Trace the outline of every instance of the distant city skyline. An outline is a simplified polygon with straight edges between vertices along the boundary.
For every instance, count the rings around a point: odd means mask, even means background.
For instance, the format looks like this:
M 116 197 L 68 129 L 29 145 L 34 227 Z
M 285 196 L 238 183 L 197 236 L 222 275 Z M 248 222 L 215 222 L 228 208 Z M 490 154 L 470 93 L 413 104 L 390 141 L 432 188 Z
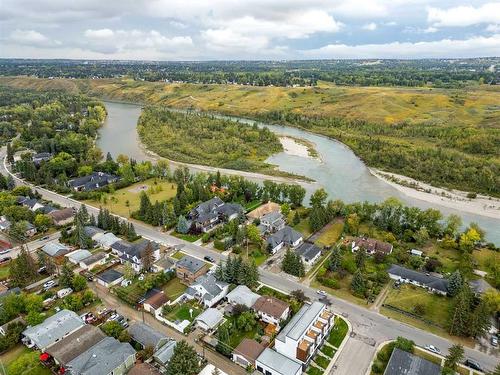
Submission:
M 119 1 L 75 0 L 70 2 L 62 0 L 3 0 L 0 12 L 0 58 L 60 58 L 85 59 L 166 60 L 236 60 L 382 58 L 445 58 L 498 56 L 500 49 L 500 2 L 485 1 L 415 0 L 290 0 L 286 1 L 246 0 L 125 0 Z

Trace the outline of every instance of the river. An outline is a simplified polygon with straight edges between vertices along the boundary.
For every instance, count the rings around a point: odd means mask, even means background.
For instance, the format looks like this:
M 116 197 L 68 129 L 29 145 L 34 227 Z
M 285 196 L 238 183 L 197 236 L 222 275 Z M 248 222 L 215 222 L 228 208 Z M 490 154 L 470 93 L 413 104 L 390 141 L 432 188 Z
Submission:
M 322 186 L 329 194 L 330 198 L 342 200 L 346 202 L 364 201 L 379 202 L 391 197 L 395 197 L 408 205 L 423 208 L 437 208 L 445 215 L 454 214 L 461 216 L 465 225 L 471 222 L 477 222 L 486 232 L 487 240 L 500 245 L 500 221 L 496 219 L 455 210 L 406 196 L 390 185 L 372 175 L 364 163 L 345 145 L 334 140 L 291 127 L 263 124 L 259 124 L 267 126 L 270 130 L 279 134 L 305 139 L 314 144 L 321 159 L 316 159 L 291 155 L 283 152 L 274 155 L 267 159 L 269 163 L 277 165 L 281 170 L 313 178 L 317 183 L 304 185 L 309 195 L 315 190 Z M 105 153 L 109 151 L 114 158 L 121 153 L 139 161 L 152 159 L 140 148 L 136 126 L 141 109 L 139 105 L 112 102 L 105 102 L 108 116 L 100 134 L 97 144 Z M 254 121 L 239 119 L 239 121 L 253 123 Z

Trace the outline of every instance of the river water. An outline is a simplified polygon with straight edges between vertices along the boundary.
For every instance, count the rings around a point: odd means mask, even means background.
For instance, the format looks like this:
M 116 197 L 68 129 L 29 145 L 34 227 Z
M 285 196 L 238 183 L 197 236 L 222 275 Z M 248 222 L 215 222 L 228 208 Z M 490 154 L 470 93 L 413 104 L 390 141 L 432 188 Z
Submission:
M 314 144 L 322 160 L 291 155 L 282 152 L 269 157 L 268 162 L 278 166 L 280 170 L 312 178 L 317 183 L 305 185 L 309 197 L 310 193 L 322 186 L 333 199 L 340 199 L 346 202 L 364 201 L 379 202 L 391 197 L 396 197 L 407 205 L 423 208 L 437 208 L 445 215 L 454 214 L 461 216 L 465 225 L 471 222 L 476 222 L 486 231 L 488 240 L 500 245 L 500 221 L 489 217 L 467 213 L 408 197 L 390 185 L 372 175 L 363 162 L 345 145 L 334 140 L 291 127 L 265 124 L 271 131 L 281 134 L 308 140 Z M 97 144 L 105 153 L 109 151 L 114 158 L 121 153 L 139 161 L 152 159 L 140 148 L 136 126 L 141 109 L 139 105 L 112 102 L 105 102 L 108 116 L 102 129 Z M 255 121 L 237 119 L 242 122 L 251 123 Z

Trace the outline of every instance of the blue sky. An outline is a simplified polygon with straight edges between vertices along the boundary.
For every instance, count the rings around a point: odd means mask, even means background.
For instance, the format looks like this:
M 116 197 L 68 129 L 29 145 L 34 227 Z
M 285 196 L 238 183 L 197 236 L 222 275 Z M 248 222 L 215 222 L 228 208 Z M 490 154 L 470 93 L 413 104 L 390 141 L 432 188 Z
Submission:
M 286 0 L 24 0 L 2 0 L 0 11 L 0 57 L 156 60 L 264 59 L 369 58 L 474 57 L 500 55 L 500 2 L 473 0 Z

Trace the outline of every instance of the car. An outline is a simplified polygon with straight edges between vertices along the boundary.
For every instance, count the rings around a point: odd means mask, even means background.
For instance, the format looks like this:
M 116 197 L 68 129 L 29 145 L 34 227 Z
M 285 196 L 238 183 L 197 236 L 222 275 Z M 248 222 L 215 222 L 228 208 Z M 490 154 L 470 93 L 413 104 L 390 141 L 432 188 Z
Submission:
M 498 345 L 498 337 L 494 335 L 492 335 L 491 338 L 491 345 L 495 347 L 499 346 Z
M 55 286 L 56 284 L 57 283 L 53 280 L 50 280 L 46 282 L 43 285 L 43 289 L 47 290 Z
M 432 345 L 427 345 L 426 344 L 425 349 L 433 353 L 437 354 L 441 354 L 441 353 L 440 349 Z
M 0 264 L 6 263 L 11 261 L 11 257 L 7 257 L 9 256 L 1 258 L 0 259 Z
M 42 240 L 47 240 L 51 237 L 47 236 L 45 236 L 40 239 Z
M 328 294 L 323 290 L 317 290 L 317 294 L 321 296 L 325 296 Z
M 10 252 L 11 249 L 3 249 L 5 250 L 0 250 L 0 255 L 6 254 Z
M 474 360 L 469 358 L 470 359 L 465 359 L 467 360 L 463 363 L 467 366 L 475 370 L 482 371 L 484 371 L 483 370 L 481 366 L 478 362 Z
M 204 259 L 206 261 L 213 263 L 215 263 L 215 259 L 214 258 L 209 256 L 205 256 Z

